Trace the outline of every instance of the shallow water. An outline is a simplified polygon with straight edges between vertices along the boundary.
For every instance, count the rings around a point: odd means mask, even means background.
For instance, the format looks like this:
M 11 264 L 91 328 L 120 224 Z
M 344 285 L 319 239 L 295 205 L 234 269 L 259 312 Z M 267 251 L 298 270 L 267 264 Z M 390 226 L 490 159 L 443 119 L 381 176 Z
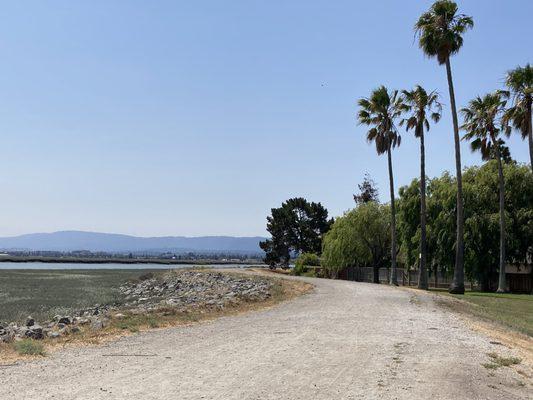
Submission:
M 141 270 L 146 269 L 176 269 L 196 267 L 215 268 L 247 268 L 251 266 L 244 264 L 211 264 L 207 265 L 203 264 L 154 264 L 142 263 L 136 264 L 130 263 L 126 264 L 120 263 L 55 263 L 33 262 L 0 262 L 0 270 L 6 270 L 15 269 L 19 270 L 23 269 L 32 270 L 59 270 L 66 269 L 71 270 L 78 269 L 82 270 L 95 269 L 127 269 L 125 270 L 137 269 Z

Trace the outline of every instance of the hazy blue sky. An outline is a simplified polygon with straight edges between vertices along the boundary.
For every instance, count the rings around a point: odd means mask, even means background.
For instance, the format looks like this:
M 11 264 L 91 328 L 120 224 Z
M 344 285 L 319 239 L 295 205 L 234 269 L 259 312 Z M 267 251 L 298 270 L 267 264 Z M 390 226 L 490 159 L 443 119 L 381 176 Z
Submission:
M 454 168 L 453 141 L 444 68 L 425 58 L 414 41 L 412 26 L 419 14 L 428 7 L 431 1 L 274 1 L 139 1 L 127 0 L 73 1 L 5 1 L 0 9 L 0 133 L 2 149 L 0 160 L 0 235 L 69 229 L 77 229 L 146 235 L 265 234 L 265 220 L 270 208 L 295 195 L 322 202 L 335 217 L 353 206 L 352 192 L 367 170 L 378 183 L 383 200 L 388 199 L 386 157 L 378 157 L 364 138 L 365 129 L 355 124 L 356 100 L 381 83 L 394 88 L 409 88 L 418 83 L 442 93 L 446 107 L 442 123 L 432 129 L 427 140 L 427 172 L 431 177 Z M 506 70 L 533 60 L 532 0 L 460 0 L 462 11 L 475 17 L 476 29 L 466 34 L 463 51 L 452 60 L 459 107 L 472 97 L 500 87 Z M 408 183 L 419 171 L 418 142 L 408 133 L 394 157 L 397 187 Z M 528 161 L 526 143 L 515 137 L 510 143 L 513 157 L 522 162 Z M 464 165 L 480 164 L 480 158 L 463 143 Z

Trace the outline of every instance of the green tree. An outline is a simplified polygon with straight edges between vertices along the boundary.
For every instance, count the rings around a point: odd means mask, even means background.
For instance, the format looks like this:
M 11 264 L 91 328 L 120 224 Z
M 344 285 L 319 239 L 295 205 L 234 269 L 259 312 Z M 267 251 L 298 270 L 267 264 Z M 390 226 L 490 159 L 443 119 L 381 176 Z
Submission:
M 260 243 L 260 247 L 266 252 L 265 263 L 273 266 L 277 264 L 288 265 L 292 254 L 299 254 L 305 252 L 320 254 L 323 234 L 328 231 L 333 221 L 328 218 L 328 211 L 319 203 L 309 202 L 303 198 L 293 198 L 282 203 L 281 207 L 271 209 L 271 216 L 267 216 L 267 229 L 272 238 Z
M 362 183 L 358 185 L 359 194 L 354 194 L 353 197 L 356 204 L 358 205 L 370 202 L 379 202 L 379 192 L 374 181 L 367 172 Z
M 465 275 L 471 280 L 479 282 L 483 291 L 494 289 L 492 283 L 498 279 L 497 273 L 499 262 L 499 185 L 498 162 L 493 159 L 482 166 L 469 167 L 464 170 L 465 222 Z M 520 165 L 515 162 L 503 163 L 505 186 L 506 263 L 515 264 L 527 263 L 533 255 L 533 175 L 528 165 Z M 427 195 L 427 207 L 428 229 L 427 235 L 428 253 L 428 267 L 433 274 L 440 272 L 446 274 L 451 273 L 454 261 L 453 244 L 454 240 L 456 185 L 455 179 L 447 172 L 441 176 L 428 180 Z M 401 253 L 410 266 L 417 259 L 420 242 L 420 202 L 419 179 L 414 179 L 411 184 L 400 188 L 398 206 L 398 231 Z
M 509 90 L 513 100 L 513 106 L 507 110 L 504 121 L 511 122 L 514 128 L 520 131 L 524 140 L 528 138 L 529 143 L 530 165 L 533 172 L 533 132 L 532 113 L 533 91 L 533 68 L 529 63 L 526 66 L 517 68 L 507 73 L 506 80 L 506 85 Z
M 456 216 L 457 220 L 456 227 L 457 231 L 456 240 L 456 253 L 454 275 L 454 279 L 449 291 L 453 293 L 464 293 L 464 217 L 460 145 L 459 128 L 450 60 L 451 56 L 458 53 L 463 44 L 463 34 L 469 29 L 473 27 L 473 18 L 458 13 L 458 8 L 455 2 L 448 0 L 436 0 L 429 10 L 421 15 L 415 25 L 415 30 L 419 39 L 419 46 L 428 57 L 436 57 L 440 65 L 445 64 L 446 68 L 452 116 L 454 133 L 457 189 L 457 209 Z
M 506 292 L 505 271 L 506 260 L 505 253 L 505 186 L 503 170 L 503 163 L 501 150 L 504 146 L 504 142 L 501 138 L 502 133 L 506 133 L 505 126 L 502 126 L 502 118 L 505 112 L 506 101 L 501 92 L 493 92 L 482 97 L 478 97 L 470 101 L 468 107 L 461 109 L 464 119 L 464 123 L 462 127 L 466 132 L 464 136 L 464 140 L 470 140 L 472 150 L 480 152 L 483 160 L 487 161 L 491 159 L 496 159 L 498 167 L 499 187 L 499 223 L 500 227 L 499 274 L 498 292 Z
M 295 262 L 294 268 L 292 272 L 294 275 L 299 276 L 308 272 L 308 267 L 316 267 L 320 266 L 320 258 L 317 254 L 311 253 L 303 253 L 298 256 Z
M 412 91 L 402 91 L 403 97 L 404 110 L 407 114 L 407 118 L 403 119 L 400 124 L 405 124 L 407 131 L 413 130 L 416 137 L 420 139 L 420 191 L 421 195 L 420 208 L 420 256 L 418 288 L 428 290 L 428 285 L 427 259 L 426 198 L 425 150 L 424 130 L 429 131 L 430 125 L 428 117 L 436 123 L 440 120 L 442 109 L 437 93 L 433 91 L 429 93 L 418 84 Z
M 335 276 L 345 268 L 355 266 L 360 267 L 369 266 L 373 267 L 373 283 L 379 283 L 379 268 L 386 266 L 389 261 L 388 256 L 390 252 L 390 207 L 386 205 L 381 205 L 375 202 L 369 202 L 360 205 L 336 219 L 331 229 L 324 237 L 321 264 L 324 269 L 329 272 L 330 276 Z
M 392 160 L 392 149 L 400 145 L 401 137 L 398 133 L 395 123 L 396 119 L 401 115 L 402 109 L 402 102 L 397 90 L 389 91 L 385 86 L 381 86 L 372 92 L 369 98 L 361 98 L 358 102 L 359 107 L 358 118 L 359 123 L 372 127 L 366 133 L 368 142 L 374 142 L 378 155 L 387 153 L 390 190 L 391 228 L 391 265 L 390 284 L 397 285 L 396 253 L 397 246 L 396 243 L 396 216 L 395 201 L 394 182 Z

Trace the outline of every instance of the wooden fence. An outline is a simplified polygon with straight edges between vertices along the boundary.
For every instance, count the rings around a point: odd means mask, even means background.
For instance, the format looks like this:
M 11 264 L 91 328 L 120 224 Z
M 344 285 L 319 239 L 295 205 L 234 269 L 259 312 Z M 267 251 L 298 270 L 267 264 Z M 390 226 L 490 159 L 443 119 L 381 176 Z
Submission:
M 374 269 L 371 267 L 348 267 L 339 274 L 339 279 L 364 282 L 374 282 Z M 418 282 L 418 271 L 414 270 L 407 270 L 403 268 L 397 268 L 397 275 L 398 283 L 403 286 L 417 286 Z M 449 288 L 453 277 L 445 275 L 439 273 L 436 277 L 434 273 L 429 275 L 429 286 L 435 288 Z M 388 283 L 390 278 L 390 268 L 379 268 L 379 279 L 380 283 Z M 475 284 L 470 283 L 471 289 Z

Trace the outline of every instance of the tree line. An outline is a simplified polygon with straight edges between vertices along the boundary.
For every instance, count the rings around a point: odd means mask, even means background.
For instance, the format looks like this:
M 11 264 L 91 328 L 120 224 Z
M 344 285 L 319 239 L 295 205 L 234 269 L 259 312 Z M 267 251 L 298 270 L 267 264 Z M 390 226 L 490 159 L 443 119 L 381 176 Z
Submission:
M 455 218 L 456 238 L 453 245 L 455 249 L 454 276 L 449 292 L 454 293 L 464 293 L 465 218 L 463 182 L 459 129 L 465 132 L 462 139 L 470 142 L 472 150 L 480 152 L 484 160 L 495 160 L 498 168 L 499 216 L 499 277 L 498 292 L 506 291 L 505 272 L 506 255 L 505 180 L 502 163 L 510 157 L 509 150 L 505 145 L 504 137 L 509 136 L 514 128 L 530 141 L 530 157 L 533 159 L 533 143 L 531 121 L 531 106 L 533 94 L 533 68 L 528 64 L 508 72 L 506 78 L 506 90 L 498 90 L 472 100 L 461 111 L 463 123 L 460 127 L 456 104 L 451 65 L 451 57 L 459 52 L 463 44 L 463 34 L 474 26 L 473 18 L 459 13 L 456 2 L 448 0 L 438 0 L 414 24 L 419 46 L 428 57 L 437 59 L 439 65 L 445 65 L 448 85 L 454 136 L 456 173 L 456 197 Z M 392 159 L 392 150 L 400 145 L 401 139 L 398 127 L 405 126 L 407 131 L 412 130 L 420 142 L 420 228 L 421 232 L 419 289 L 428 289 L 427 268 L 425 147 L 424 135 L 430 128 L 430 120 L 439 123 L 442 112 L 439 96 L 435 91 L 428 91 L 418 84 L 413 90 L 389 90 L 383 85 L 373 91 L 370 96 L 359 100 L 358 122 L 369 127 L 366 140 L 375 143 L 377 154 L 387 154 L 390 187 L 391 235 L 391 265 L 390 284 L 397 285 L 396 263 L 397 249 L 396 211 Z
M 428 262 L 434 270 L 436 264 L 454 274 L 449 292 L 464 293 L 465 264 L 467 260 L 467 273 L 486 283 L 488 278 L 481 272 L 481 264 L 493 266 L 494 248 L 498 249 L 498 293 L 506 290 L 505 263 L 525 259 L 532 251 L 533 197 L 531 171 L 533 164 L 532 104 L 533 96 L 533 68 L 528 64 L 507 72 L 505 82 L 506 87 L 473 99 L 460 111 L 463 118 L 460 126 L 454 91 L 451 58 L 462 49 L 464 34 L 475 26 L 472 17 L 459 13 L 457 4 L 450 0 L 437 0 L 417 21 L 414 26 L 420 48 L 428 57 L 437 59 L 439 65 L 445 65 L 453 127 L 455 167 L 455 178 L 447 174 L 426 183 L 425 135 L 433 124 L 440 122 L 443 107 L 438 93 L 417 85 L 411 90 L 391 90 L 382 85 L 358 101 L 358 124 L 367 125 L 366 139 L 374 144 L 378 154 L 387 156 L 389 180 L 390 204 L 378 204 L 373 193 L 361 193 L 362 201 L 357 208 L 333 222 L 327 220 L 327 211 L 318 203 L 304 204 L 305 199 L 296 199 L 302 206 L 287 235 L 281 235 L 276 220 L 290 220 L 287 203 L 280 209 L 273 209 L 267 228 L 274 238 L 260 245 L 266 251 L 268 263 L 288 263 L 291 253 L 311 252 L 321 253 L 318 243 L 323 239 L 325 266 L 334 271 L 354 261 L 353 255 L 357 254 L 361 263 L 370 263 L 375 267 L 390 265 L 390 284 L 397 285 L 397 257 L 401 252 L 407 262 L 413 262 L 413 254 L 419 253 L 419 288 L 428 289 Z M 400 189 L 399 205 L 395 193 L 392 153 L 401 143 L 400 128 L 411 131 L 420 143 L 420 177 L 407 187 Z M 513 162 L 505 140 L 514 130 L 529 142 L 531 167 L 522 167 Z M 467 169 L 463 175 L 460 140 L 469 141 L 472 151 L 479 151 L 486 165 Z M 480 204 L 465 194 L 464 178 L 468 178 L 468 188 L 477 186 L 478 193 L 485 193 L 487 202 L 497 193 L 498 232 L 494 231 L 493 203 Z M 313 246 L 305 243 L 305 232 L 313 232 Z M 312 213 L 320 208 L 320 220 L 313 222 Z M 405 205 L 409 203 L 418 205 L 416 215 Z M 389 238 L 383 238 L 383 229 L 387 230 Z M 450 193 L 456 198 L 450 205 Z M 521 176 L 521 183 L 511 179 Z M 375 236 L 369 238 L 368 231 L 373 231 Z M 493 242 L 495 235 L 498 239 L 497 247 Z M 406 237 L 405 230 L 415 236 Z M 462 139 L 459 130 L 465 131 Z
M 482 291 L 494 290 L 493 284 L 497 280 L 499 268 L 499 239 L 498 168 L 496 160 L 491 160 L 483 165 L 466 168 L 463 172 L 463 187 L 465 199 L 465 277 L 474 282 L 478 282 Z M 324 236 L 321 264 L 330 276 L 335 276 L 346 267 L 374 267 L 374 283 L 379 283 L 379 268 L 391 268 L 390 204 L 380 204 L 376 197 L 359 203 L 356 207 L 337 219 L 330 230 Z M 457 187 L 455 177 L 446 172 L 440 176 L 427 180 L 427 212 L 426 253 L 427 271 L 436 279 L 439 274 L 447 276 L 453 274 L 455 257 L 454 246 L 456 238 L 454 230 Z M 509 160 L 503 167 L 507 187 L 505 216 L 507 229 L 505 263 L 518 265 L 527 263 L 533 255 L 533 175 L 528 167 Z M 401 187 L 396 199 L 398 244 L 397 255 L 400 264 L 407 268 L 420 270 L 421 257 L 420 252 L 422 236 L 420 207 L 421 203 L 420 179 L 416 178 L 408 185 Z

